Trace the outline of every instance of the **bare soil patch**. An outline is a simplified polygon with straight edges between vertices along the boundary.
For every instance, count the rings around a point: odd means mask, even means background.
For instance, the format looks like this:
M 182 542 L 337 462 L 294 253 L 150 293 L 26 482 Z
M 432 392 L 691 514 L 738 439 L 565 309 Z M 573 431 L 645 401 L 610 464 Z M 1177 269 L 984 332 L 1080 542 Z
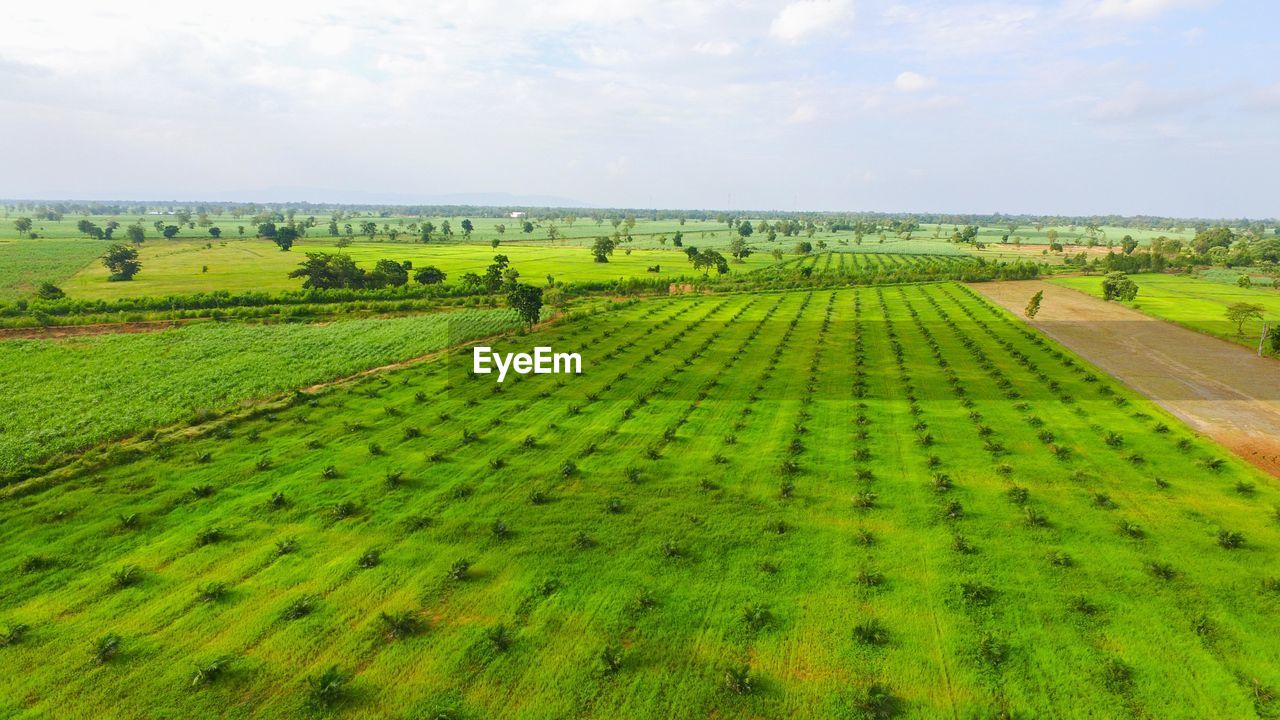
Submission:
M 1249 349 L 1142 314 L 1117 303 L 1108 303 L 1087 294 L 1041 281 L 975 283 L 970 287 L 1022 318 L 1025 304 L 1036 291 L 1044 291 L 1042 308 L 1032 325 L 1165 408 L 1194 429 L 1218 441 L 1245 460 L 1280 478 L 1280 361 L 1259 357 Z

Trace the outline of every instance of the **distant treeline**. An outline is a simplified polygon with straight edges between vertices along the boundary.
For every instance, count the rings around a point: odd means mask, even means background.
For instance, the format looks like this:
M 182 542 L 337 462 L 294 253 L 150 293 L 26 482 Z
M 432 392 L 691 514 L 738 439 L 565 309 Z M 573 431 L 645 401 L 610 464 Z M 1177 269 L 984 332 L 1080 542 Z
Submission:
M 380 204 L 199 202 L 153 201 L 45 201 L 0 199 L 0 205 L 10 213 L 22 213 L 49 220 L 56 220 L 67 215 L 140 216 L 153 212 L 186 212 L 251 217 L 266 211 L 285 215 L 407 217 L 469 217 L 488 218 L 507 217 L 513 212 L 524 212 L 529 220 L 575 218 L 606 219 L 620 217 L 654 221 L 693 220 L 727 222 L 740 218 L 791 219 L 816 222 L 836 230 L 853 228 L 855 223 L 889 225 L 911 222 L 926 224 L 1035 227 L 1103 226 L 1173 230 L 1224 227 L 1252 230 L 1259 234 L 1267 229 L 1280 234 L 1280 221 L 1275 218 L 1181 218 L 1145 215 L 1106 215 L 1076 216 L 1062 215 L 931 213 L 897 213 L 834 211 L 774 211 L 748 210 L 557 207 Z

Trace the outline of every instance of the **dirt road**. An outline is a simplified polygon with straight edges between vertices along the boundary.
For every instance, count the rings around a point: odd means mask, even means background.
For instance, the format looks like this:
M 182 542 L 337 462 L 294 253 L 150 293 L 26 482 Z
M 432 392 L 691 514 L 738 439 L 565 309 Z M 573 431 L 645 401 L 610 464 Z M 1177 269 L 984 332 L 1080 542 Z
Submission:
M 1042 309 L 1032 324 L 1051 337 L 1151 399 L 1201 433 L 1211 437 L 1246 460 L 1280 478 L 1280 361 L 1258 357 L 1248 349 L 1144 315 L 1117 303 L 1108 303 L 1083 293 L 1041 281 L 975 283 L 970 287 L 1021 317 L 1027 301 L 1038 290 L 1044 290 Z

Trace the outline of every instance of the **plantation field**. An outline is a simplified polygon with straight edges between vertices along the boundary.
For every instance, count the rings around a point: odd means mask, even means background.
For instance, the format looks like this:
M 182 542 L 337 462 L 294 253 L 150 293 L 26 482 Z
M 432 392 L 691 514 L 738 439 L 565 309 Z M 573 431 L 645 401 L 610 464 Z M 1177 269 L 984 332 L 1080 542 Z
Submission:
M 1265 319 L 1273 328 L 1280 324 L 1280 290 L 1262 287 L 1242 288 L 1236 285 L 1183 275 L 1153 274 L 1138 274 L 1129 276 L 1139 287 L 1139 293 L 1135 301 L 1126 304 L 1150 315 L 1253 348 L 1257 347 L 1262 328 L 1262 321 L 1252 319 L 1244 323 L 1244 335 L 1237 334 L 1236 324 L 1227 320 L 1226 311 L 1230 304 L 1240 302 L 1261 305 L 1266 308 Z M 1102 298 L 1102 277 L 1055 277 L 1055 283 L 1097 296 Z
M 152 333 L 112 334 L 65 340 L 0 340 L 0 395 L 6 398 L 8 411 L 0 422 L 0 481 L 59 453 L 75 450 L 115 437 L 191 418 L 194 413 L 222 410 L 243 401 L 433 352 L 449 345 L 516 327 L 515 313 L 507 310 L 471 310 L 451 313 L 382 320 L 358 320 L 322 325 L 263 325 L 206 323 Z
M 0 653 L 17 672 L 0 674 L 0 715 L 19 717 L 234 717 L 297 717 L 307 705 L 359 717 L 852 717 L 893 710 L 907 717 L 1045 716 L 1246 718 L 1273 713 L 1280 677 L 1277 491 L 1273 483 L 960 285 L 928 285 L 673 298 L 634 303 L 493 344 L 502 351 L 543 345 L 584 354 L 581 376 L 468 377 L 468 352 L 330 389 L 270 415 L 180 440 L 162 434 L 137 461 L 10 490 L 0 536 L 8 571 L 0 577 Z
M 306 252 L 346 252 L 362 267 L 371 268 L 380 259 L 412 262 L 415 268 L 433 265 L 447 273 L 449 283 L 456 283 L 465 272 L 482 274 L 498 253 L 507 256 L 524 281 L 543 286 L 548 275 L 560 282 L 606 281 L 632 277 L 700 277 L 680 249 L 616 251 L 608 263 L 597 263 L 586 247 L 502 244 L 497 250 L 482 244 L 420 244 L 357 241 L 347 248 L 337 248 L 333 240 L 307 238 L 296 243 L 290 252 L 283 252 L 267 240 L 234 240 L 218 242 L 148 241 L 140 250 L 141 272 L 129 282 L 108 282 L 108 270 L 97 263 L 86 266 L 62 287 L 72 298 L 103 299 L 184 294 L 217 290 L 240 291 L 272 291 L 300 289 L 303 280 L 287 276 L 305 257 Z M 756 253 L 741 263 L 730 263 L 730 272 L 746 272 L 775 262 L 767 253 Z M 659 266 L 658 273 L 647 272 L 650 266 Z
M 93 240 L 62 240 L 56 241 L 0 240 L 0 301 L 32 297 L 41 282 L 50 281 L 59 284 L 89 264 L 94 262 L 102 254 L 104 246 L 101 242 Z

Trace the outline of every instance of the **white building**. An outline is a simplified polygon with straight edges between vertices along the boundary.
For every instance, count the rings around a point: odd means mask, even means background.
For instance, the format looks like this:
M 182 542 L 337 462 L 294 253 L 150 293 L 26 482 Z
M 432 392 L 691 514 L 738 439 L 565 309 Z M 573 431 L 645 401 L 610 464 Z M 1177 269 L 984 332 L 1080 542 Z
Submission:
M 522 218 L 526 217 L 526 213 L 521 211 L 513 211 L 508 214 L 508 218 Z

